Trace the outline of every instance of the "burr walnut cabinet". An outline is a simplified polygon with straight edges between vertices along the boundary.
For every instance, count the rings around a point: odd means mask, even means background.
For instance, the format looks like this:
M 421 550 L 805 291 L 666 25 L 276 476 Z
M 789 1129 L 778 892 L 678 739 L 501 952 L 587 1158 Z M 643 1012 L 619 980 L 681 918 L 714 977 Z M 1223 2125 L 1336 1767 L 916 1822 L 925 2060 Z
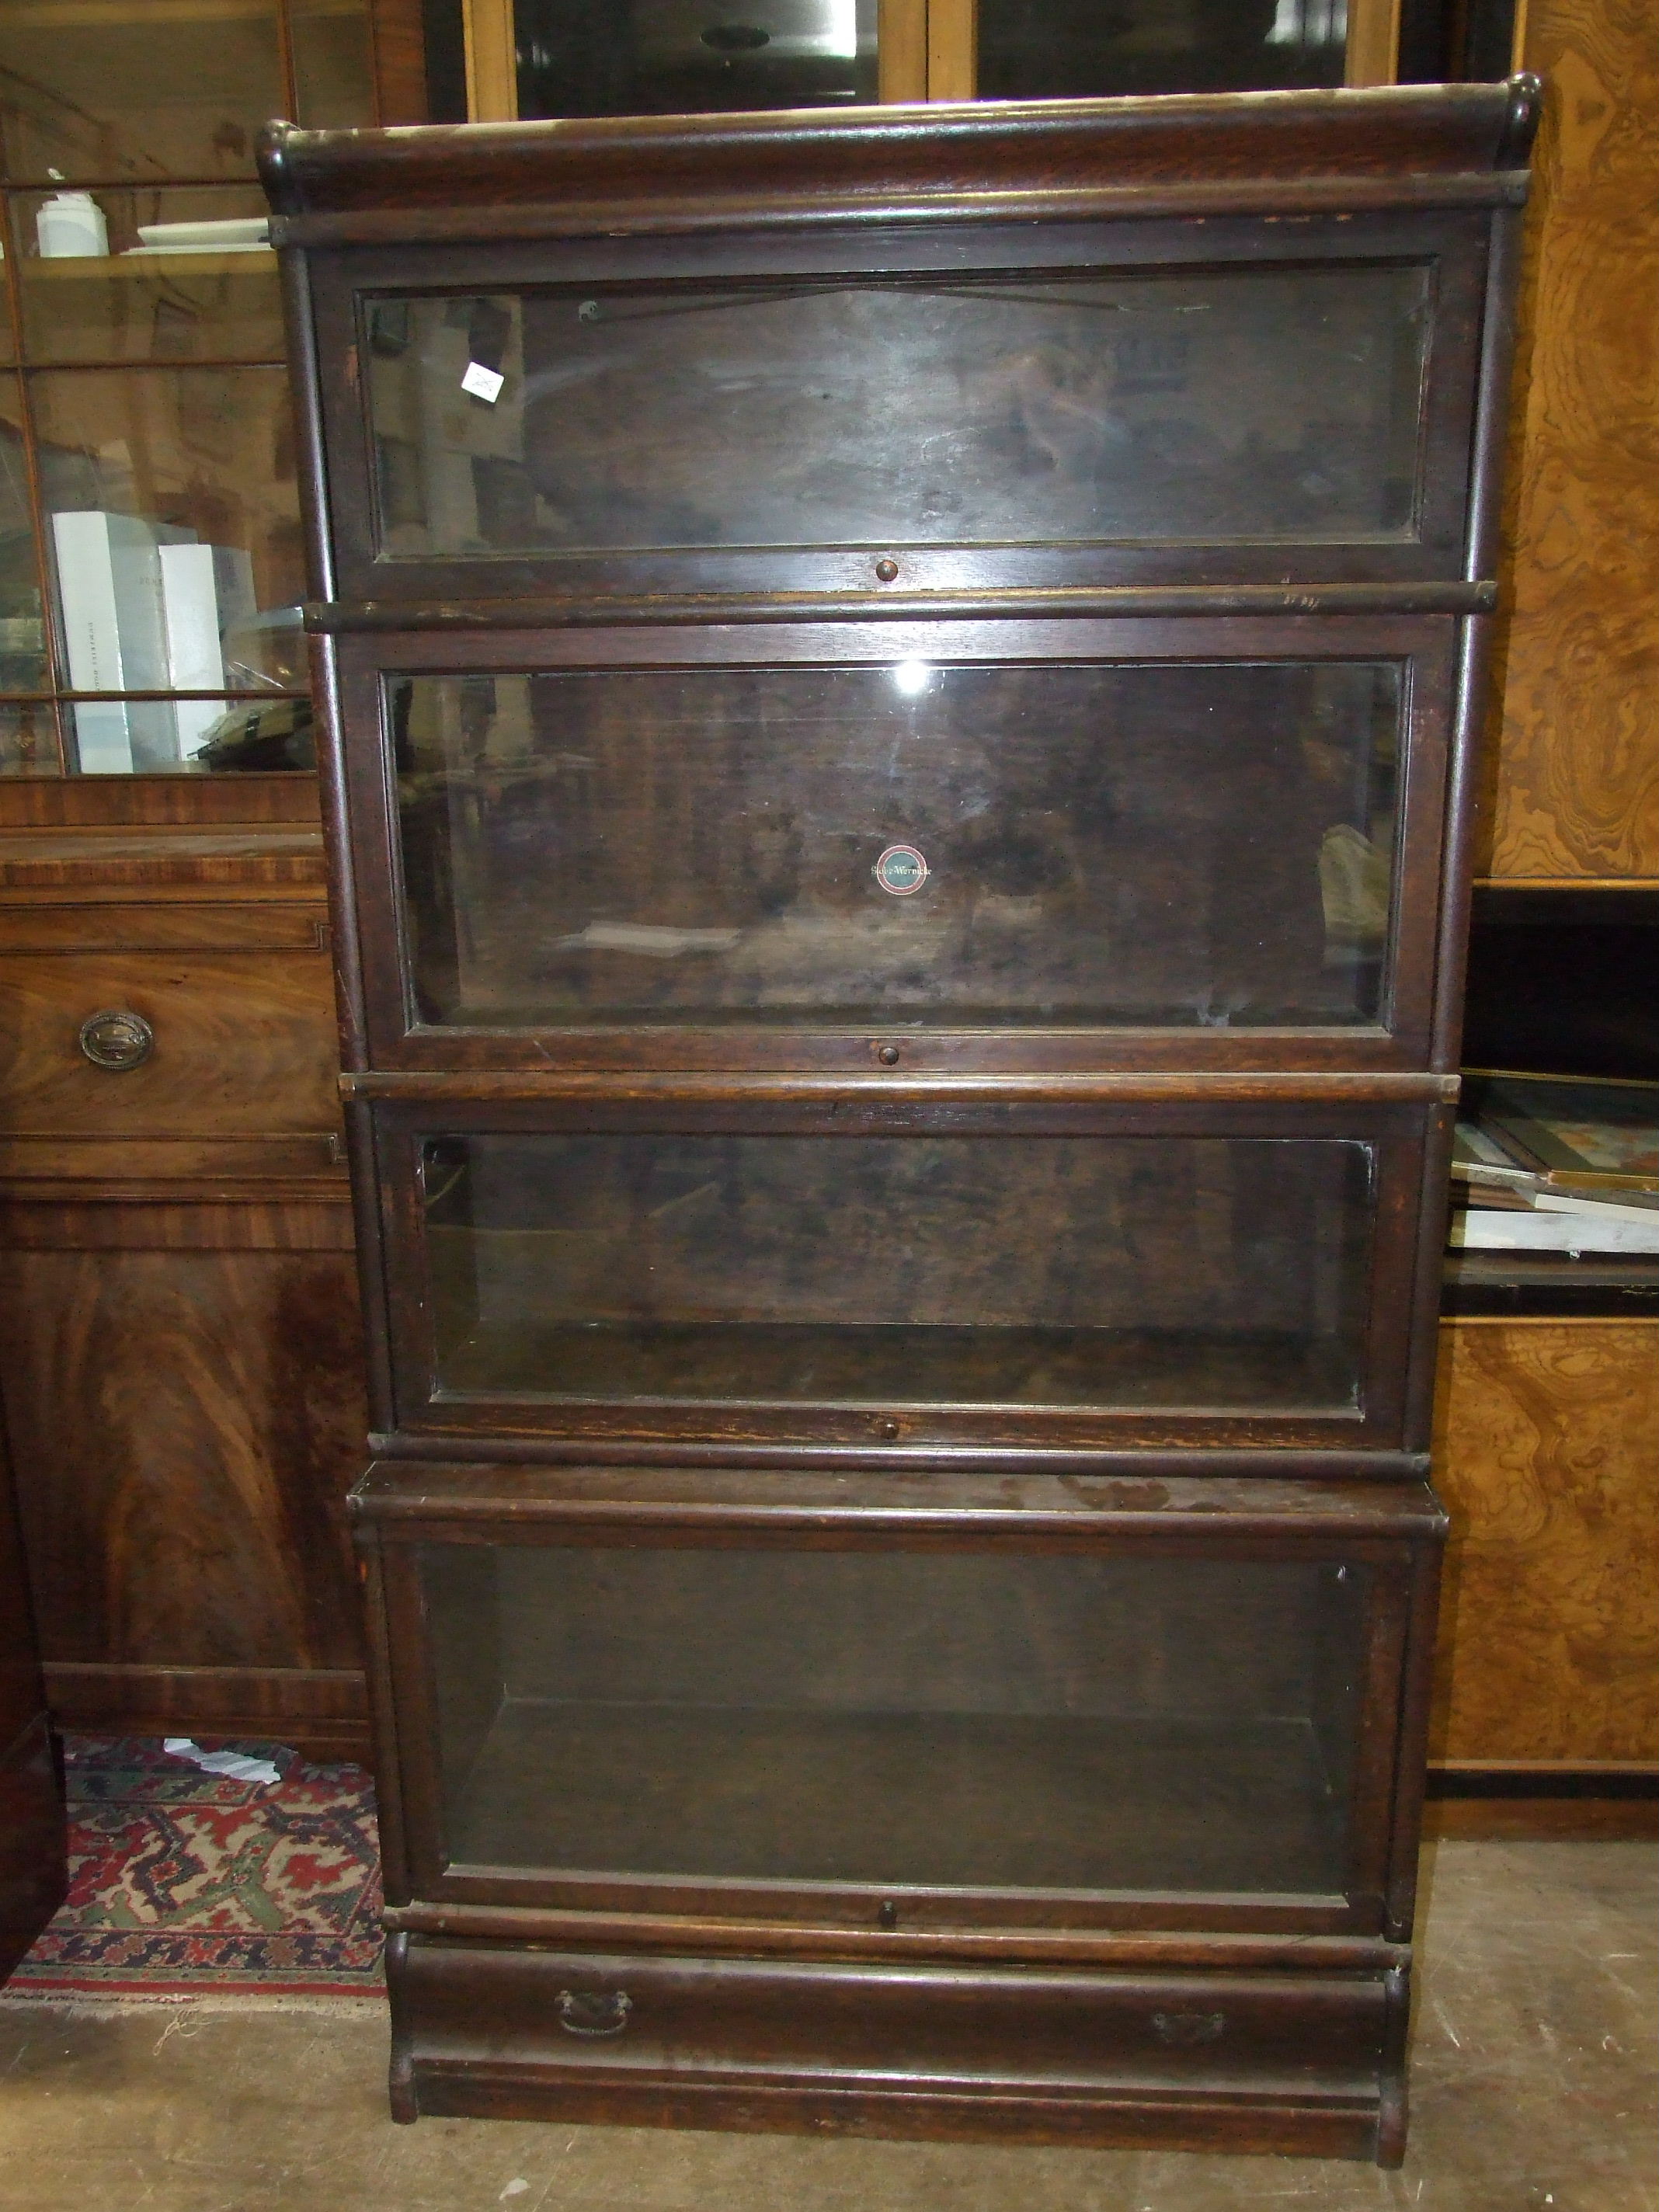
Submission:
M 398 2118 L 438 2112 L 1401 2155 L 1413 1885 L 1442 1517 L 1426 1455 L 1465 912 L 1472 737 L 1481 697 L 1514 246 L 1536 88 L 1509 86 L 267 136 L 304 434 L 345 1086 L 370 1351 L 371 1462 L 353 1501 L 369 1594 Z

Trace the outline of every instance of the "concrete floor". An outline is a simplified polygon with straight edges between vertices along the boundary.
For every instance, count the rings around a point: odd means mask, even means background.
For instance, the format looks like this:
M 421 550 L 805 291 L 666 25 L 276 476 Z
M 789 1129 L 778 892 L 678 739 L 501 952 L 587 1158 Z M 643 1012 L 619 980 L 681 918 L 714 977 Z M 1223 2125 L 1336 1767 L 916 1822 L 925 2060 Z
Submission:
M 1259 2203 L 1309 2212 L 1659 2212 L 1653 2128 L 1658 1854 L 1645 1842 L 1445 1842 L 1426 1853 L 1428 1911 L 1414 2044 L 1412 2141 L 1403 2172 L 1304 2160 L 745 2136 L 430 2119 L 394 2129 L 383 2101 L 386 2034 L 379 2012 L 255 2014 L 135 2008 L 114 2017 L 0 2000 L 0 2207 L 50 2212 L 1221 2212 Z

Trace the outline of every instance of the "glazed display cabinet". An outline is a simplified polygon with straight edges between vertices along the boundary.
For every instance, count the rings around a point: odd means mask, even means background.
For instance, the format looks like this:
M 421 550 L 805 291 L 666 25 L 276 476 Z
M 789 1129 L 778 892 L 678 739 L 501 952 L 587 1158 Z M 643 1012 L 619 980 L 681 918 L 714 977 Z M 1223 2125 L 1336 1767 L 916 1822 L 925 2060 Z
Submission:
M 1465 915 L 1471 739 L 1480 713 L 1515 237 L 1536 94 L 1511 86 L 336 134 L 275 130 L 264 149 L 299 371 L 349 1124 L 371 1352 L 372 1461 L 354 1498 L 370 1600 L 398 2118 L 446 2112 L 1401 2155 L 1414 1870 L 1442 1517 L 1426 1455 Z

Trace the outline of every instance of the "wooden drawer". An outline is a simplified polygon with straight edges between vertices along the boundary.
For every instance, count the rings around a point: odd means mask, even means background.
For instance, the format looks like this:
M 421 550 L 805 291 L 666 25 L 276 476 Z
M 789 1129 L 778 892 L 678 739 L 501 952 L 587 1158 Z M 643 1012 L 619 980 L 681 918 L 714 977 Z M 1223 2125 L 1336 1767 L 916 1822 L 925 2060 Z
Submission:
M 665 2118 L 664 2098 L 681 2118 L 702 2099 L 720 2124 L 882 2127 L 882 2100 L 945 2124 L 940 2131 L 973 2133 L 975 2106 L 1004 2133 L 1022 2108 L 1101 2140 L 1134 2138 L 1139 2111 L 1146 2140 L 1158 2137 L 1158 2112 L 1182 2112 L 1183 2140 L 1190 2138 L 1193 2109 L 1272 2100 L 1289 2119 L 1370 2150 L 1397 2014 L 1383 1975 L 1153 1974 L 908 1967 L 532 1952 L 417 1936 L 393 1948 L 394 2000 L 408 2025 L 415 2095 L 420 2111 L 516 2110 L 549 2117 Z
M 329 1129 L 337 1124 L 337 1042 L 331 961 L 313 935 L 307 947 L 198 951 L 70 949 L 0 956 L 0 1130 L 9 1134 L 158 1136 Z M 81 1030 L 88 1018 L 108 1009 L 131 1012 L 147 1024 L 155 1041 L 147 1059 L 116 1071 L 93 1064 L 81 1047 Z

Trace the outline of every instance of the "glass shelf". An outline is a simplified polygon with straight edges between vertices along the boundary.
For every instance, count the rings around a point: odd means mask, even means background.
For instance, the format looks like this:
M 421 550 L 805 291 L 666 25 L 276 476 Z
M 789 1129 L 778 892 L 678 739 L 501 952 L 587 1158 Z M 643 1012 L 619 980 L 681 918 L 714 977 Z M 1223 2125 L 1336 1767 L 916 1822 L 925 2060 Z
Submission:
M 267 246 L 237 251 L 157 251 L 176 226 L 264 221 L 266 207 L 258 191 L 221 192 L 172 188 L 101 191 L 92 196 L 106 222 L 111 251 L 102 255 L 45 257 L 33 248 L 42 195 L 12 195 L 24 322 L 24 356 L 32 366 L 80 362 L 223 361 L 281 362 L 286 351 L 276 255 Z

